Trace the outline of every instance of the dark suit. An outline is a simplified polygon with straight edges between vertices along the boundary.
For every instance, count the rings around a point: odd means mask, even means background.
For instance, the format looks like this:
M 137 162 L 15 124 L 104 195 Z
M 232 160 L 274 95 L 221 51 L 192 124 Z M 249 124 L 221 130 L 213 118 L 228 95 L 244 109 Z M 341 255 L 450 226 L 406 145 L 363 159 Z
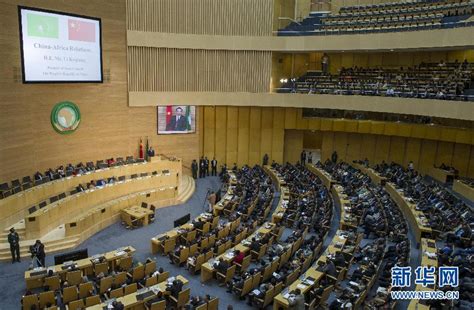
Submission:
M 10 245 L 10 249 L 12 257 L 12 262 L 19 261 L 20 261 L 20 257 L 19 240 L 19 236 L 17 232 L 16 231 L 14 232 L 10 232 L 8 235 L 8 241 Z
M 217 176 L 217 160 L 213 159 L 211 162 L 212 173 L 210 174 L 213 176 Z
M 172 116 L 172 117 L 166 127 L 166 131 L 183 131 L 187 130 L 187 128 L 188 122 L 186 117 L 181 115 L 177 120 L 178 116 Z

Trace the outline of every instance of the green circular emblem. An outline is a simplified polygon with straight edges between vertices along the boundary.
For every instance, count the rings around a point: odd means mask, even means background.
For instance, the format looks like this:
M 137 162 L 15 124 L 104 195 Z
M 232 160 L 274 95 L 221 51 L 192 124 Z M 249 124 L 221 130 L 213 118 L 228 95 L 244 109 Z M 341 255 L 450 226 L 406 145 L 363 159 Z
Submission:
M 61 134 L 69 134 L 75 131 L 79 125 L 81 120 L 80 111 L 77 105 L 73 103 L 68 101 L 64 101 L 56 104 L 53 109 L 51 113 L 51 123 L 55 131 Z

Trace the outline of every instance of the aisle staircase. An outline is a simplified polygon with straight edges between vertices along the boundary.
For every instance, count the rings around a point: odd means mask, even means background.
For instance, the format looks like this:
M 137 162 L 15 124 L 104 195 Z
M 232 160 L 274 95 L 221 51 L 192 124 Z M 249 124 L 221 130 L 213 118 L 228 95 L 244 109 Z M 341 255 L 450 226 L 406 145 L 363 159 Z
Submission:
M 186 202 L 190 199 L 193 194 L 195 190 L 195 182 L 193 178 L 191 176 L 183 175 L 182 178 L 181 183 L 178 188 L 178 195 L 176 198 L 176 204 L 181 204 Z

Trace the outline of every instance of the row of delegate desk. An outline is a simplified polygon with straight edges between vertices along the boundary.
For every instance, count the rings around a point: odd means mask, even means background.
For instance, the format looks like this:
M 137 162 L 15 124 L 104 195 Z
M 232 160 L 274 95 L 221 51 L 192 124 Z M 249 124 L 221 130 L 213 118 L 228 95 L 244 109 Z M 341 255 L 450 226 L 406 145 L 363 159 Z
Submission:
M 273 302 L 273 310 L 281 309 L 290 309 L 290 304 L 288 300 L 289 294 L 291 292 L 298 288 L 304 296 L 307 292 L 312 288 L 319 284 L 325 274 L 317 269 L 318 266 L 326 262 L 328 257 L 343 249 L 347 239 L 342 235 L 340 230 L 338 230 L 331 243 L 326 249 L 325 251 L 309 269 L 281 293 L 275 296 Z M 311 164 L 307 164 L 306 167 L 321 179 L 324 186 L 333 193 L 333 198 L 338 200 L 338 202 L 342 209 L 344 204 L 348 203 L 347 197 L 342 195 L 342 191 L 338 188 L 337 190 L 333 189 L 336 182 L 329 173 Z
M 428 220 L 423 212 L 416 210 L 416 204 L 412 202 L 410 198 L 404 195 L 403 190 L 399 189 L 392 183 L 388 181 L 385 177 L 381 176 L 373 169 L 360 164 L 353 164 L 353 166 L 369 176 L 374 183 L 379 184 L 385 187 L 385 189 L 401 209 L 406 218 L 409 222 L 414 231 L 417 242 L 419 243 L 422 237 L 432 237 L 433 232 L 428 223 Z
M 175 279 L 182 281 L 185 286 L 190 282 L 184 277 L 178 274 L 178 276 L 169 278 L 165 281 L 159 283 L 155 285 L 149 287 L 145 287 L 141 289 L 136 292 L 111 300 L 107 300 L 100 304 L 89 307 L 86 309 L 93 310 L 97 310 L 110 309 L 112 302 L 115 300 L 122 303 L 126 309 L 145 309 L 144 305 L 147 301 L 152 299 L 157 296 L 159 292 L 165 293 L 167 285 Z
M 233 253 L 238 250 L 239 251 L 247 256 L 250 252 L 250 246 L 252 238 L 256 238 L 257 241 L 263 238 L 267 235 L 272 233 L 276 227 L 276 224 L 267 222 L 251 235 L 231 249 L 211 260 L 203 264 L 201 268 L 201 282 L 205 282 L 213 278 L 214 272 L 213 261 L 219 261 L 221 258 L 229 263 L 234 259 Z
M 92 180 L 107 179 L 115 176 L 116 177 L 124 175 L 140 175 L 143 173 L 150 173 L 154 171 L 159 171 L 168 170 L 181 175 L 181 161 L 173 161 L 156 159 L 151 162 L 136 163 L 96 170 L 85 174 L 58 179 L 33 187 L 10 196 L 4 199 L 0 200 L 0 208 L 2 211 L 2 216 L 0 219 L 0 229 L 4 229 L 18 222 L 26 217 L 28 213 L 28 208 L 38 204 L 40 202 L 62 193 L 71 191 L 76 188 L 79 184 L 85 184 Z
M 64 280 L 66 273 L 71 270 L 71 267 L 74 266 L 74 270 L 81 270 L 84 275 L 92 275 L 94 264 L 98 263 L 100 258 L 109 263 L 111 270 L 113 270 L 118 260 L 131 256 L 132 256 L 135 251 L 135 247 L 127 246 L 103 254 L 99 254 L 72 262 L 65 262 L 65 263 L 44 268 L 36 268 L 31 270 L 25 271 L 25 280 L 27 289 L 39 288 L 44 286 L 44 281 L 48 274 L 49 270 L 52 270 L 54 275 L 59 275 Z
M 93 207 L 114 199 L 130 194 L 163 187 L 171 187 L 175 188 L 177 185 L 177 178 L 175 174 L 168 173 L 164 174 L 159 174 L 136 178 L 105 185 L 105 186 L 87 190 L 67 197 L 36 211 L 25 218 L 25 223 L 26 239 L 32 239 L 39 238 L 64 223 L 68 219 L 76 217 L 86 212 Z
M 438 267 L 437 254 L 436 241 L 432 239 L 422 238 L 421 241 L 421 262 L 420 266 L 434 267 L 436 268 Z M 429 310 L 431 306 L 423 304 L 423 300 L 414 299 L 409 303 L 408 308 L 410 310 L 417 310 L 415 309 L 424 310 Z M 416 291 L 435 291 L 435 286 L 429 286 L 425 287 L 419 284 L 415 288 Z
M 284 178 L 280 173 L 270 166 L 265 166 L 264 169 L 271 177 L 274 184 L 276 185 L 277 189 L 280 193 L 280 199 L 278 204 L 272 215 L 272 223 L 280 223 L 283 218 L 289 203 L 290 197 L 290 191 Z

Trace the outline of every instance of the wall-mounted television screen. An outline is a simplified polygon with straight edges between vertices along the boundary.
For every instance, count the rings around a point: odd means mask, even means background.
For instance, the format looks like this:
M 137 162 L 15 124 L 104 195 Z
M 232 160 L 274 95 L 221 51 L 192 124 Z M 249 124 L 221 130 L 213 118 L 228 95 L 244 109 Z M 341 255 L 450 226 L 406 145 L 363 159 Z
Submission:
M 171 105 L 167 106 L 157 106 L 157 120 L 158 134 L 179 134 L 194 133 L 195 131 L 196 121 L 195 106 L 175 105 Z
M 63 83 L 68 82 L 99 83 L 103 82 L 102 69 L 101 28 L 101 20 L 97 18 L 76 15 L 19 6 L 20 37 L 23 83 Z

